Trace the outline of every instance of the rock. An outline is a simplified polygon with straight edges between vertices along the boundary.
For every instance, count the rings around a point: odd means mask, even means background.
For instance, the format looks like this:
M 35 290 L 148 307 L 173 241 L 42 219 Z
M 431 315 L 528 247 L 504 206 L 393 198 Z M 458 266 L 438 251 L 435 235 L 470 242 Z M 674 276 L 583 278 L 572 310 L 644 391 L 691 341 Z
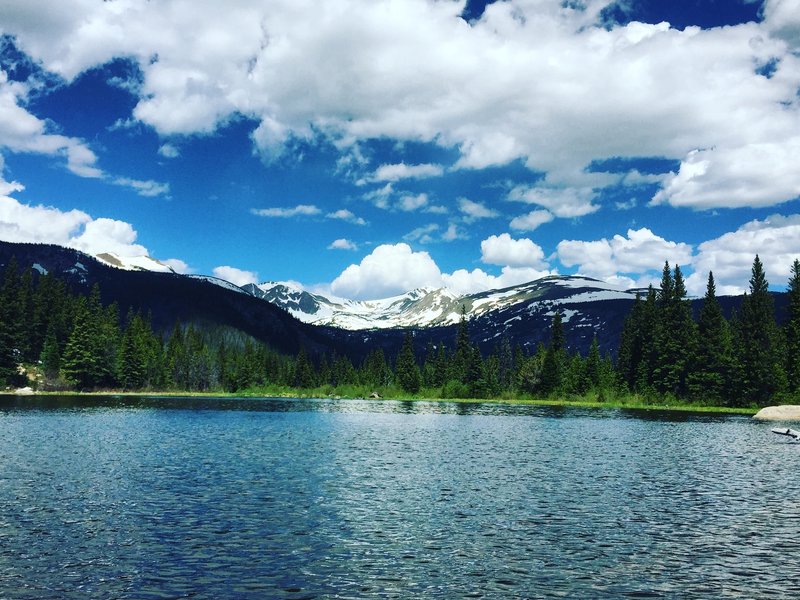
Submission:
M 774 406 L 766 407 L 758 411 L 753 417 L 754 419 L 770 421 L 800 421 L 800 405 L 781 405 L 779 406 Z
M 372 392 L 369 397 L 372 399 L 380 399 L 381 397 L 379 393 L 377 392 Z
M 15 395 L 33 395 L 34 393 L 33 389 L 30 387 L 22 387 L 24 388 L 19 388 L 14 391 Z

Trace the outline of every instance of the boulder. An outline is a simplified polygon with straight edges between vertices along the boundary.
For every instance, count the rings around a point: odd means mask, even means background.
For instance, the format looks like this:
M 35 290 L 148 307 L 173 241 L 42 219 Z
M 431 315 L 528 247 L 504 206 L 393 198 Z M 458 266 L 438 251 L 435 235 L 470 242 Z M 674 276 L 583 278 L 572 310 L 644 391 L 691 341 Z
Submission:
M 24 388 L 19 388 L 14 391 L 15 395 L 33 395 L 34 393 L 33 389 L 30 387 L 22 387 Z
M 754 419 L 770 421 L 800 421 L 800 405 L 781 405 L 779 406 L 774 406 L 766 407 L 758 411 L 753 417 Z

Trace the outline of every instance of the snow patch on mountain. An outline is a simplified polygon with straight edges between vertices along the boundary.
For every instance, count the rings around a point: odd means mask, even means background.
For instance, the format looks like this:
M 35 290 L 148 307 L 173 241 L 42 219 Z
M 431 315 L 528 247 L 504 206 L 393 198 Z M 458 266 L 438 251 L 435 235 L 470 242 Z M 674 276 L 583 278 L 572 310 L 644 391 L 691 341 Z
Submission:
M 244 286 L 245 291 L 283 308 L 300 320 L 312 324 L 332 326 L 350 330 L 428 327 L 458 324 L 464 309 L 467 318 L 471 319 L 524 305 L 531 314 L 552 314 L 556 307 L 564 305 L 561 310 L 566 322 L 577 315 L 580 311 L 565 306 L 604 300 L 633 299 L 634 295 L 613 285 L 583 276 L 551 276 L 513 287 L 461 296 L 446 288 L 419 288 L 403 294 L 380 300 L 358 301 L 326 296 L 310 292 L 291 282 L 269 282 Z
M 148 271 L 170 273 L 176 273 L 171 267 L 149 256 L 140 256 L 124 257 L 112 252 L 108 252 L 95 255 L 95 258 L 104 264 L 116 268 L 131 271 Z

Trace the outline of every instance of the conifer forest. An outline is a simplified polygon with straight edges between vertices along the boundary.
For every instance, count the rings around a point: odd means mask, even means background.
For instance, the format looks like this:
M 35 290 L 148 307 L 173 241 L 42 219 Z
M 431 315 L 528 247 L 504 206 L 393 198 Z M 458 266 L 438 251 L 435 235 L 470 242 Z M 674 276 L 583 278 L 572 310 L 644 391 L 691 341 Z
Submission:
M 707 287 L 699 314 L 693 314 L 680 267 L 665 264 L 660 286 L 637 296 L 624 324 L 617 353 L 601 355 L 596 338 L 585 356 L 570 350 L 565 341 L 561 313 L 554 313 L 548 342 L 529 352 L 503 338 L 491 353 L 483 354 L 470 338 L 468 315 L 463 314 L 452 342 L 415 349 L 413 331 L 408 330 L 397 356 L 387 356 L 382 348 L 374 349 L 357 365 L 345 355 L 310 355 L 303 349 L 289 357 L 237 331 L 175 323 L 170 333 L 154 331 L 147 314 L 132 312 L 121 314 L 116 304 L 103 305 L 97 285 L 88 295 L 75 294 L 57 277 L 23 269 L 13 260 L 5 267 L 0 288 L 0 389 L 32 384 L 42 390 L 113 391 L 245 392 L 312 391 L 322 394 L 344 393 L 437 398 L 592 398 L 599 401 L 633 395 L 647 402 L 671 401 L 715 406 L 752 407 L 800 399 L 800 261 L 794 260 L 788 285 L 789 305 L 786 317 L 777 320 L 765 270 L 757 255 L 752 266 L 749 287 L 738 310 L 726 318 L 718 302 L 713 274 L 709 272 Z

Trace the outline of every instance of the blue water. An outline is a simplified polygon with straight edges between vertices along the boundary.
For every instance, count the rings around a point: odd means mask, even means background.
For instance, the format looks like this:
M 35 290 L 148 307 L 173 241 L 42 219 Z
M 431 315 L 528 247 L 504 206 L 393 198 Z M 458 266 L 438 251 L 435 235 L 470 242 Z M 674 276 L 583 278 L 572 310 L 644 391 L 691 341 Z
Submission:
M 800 449 L 747 418 L 504 406 L 357 401 L 16 398 L 0 398 L 0 598 L 525 598 L 548 597 L 585 598 L 755 598 L 792 596 L 800 577 L 800 505 L 796 497 Z

